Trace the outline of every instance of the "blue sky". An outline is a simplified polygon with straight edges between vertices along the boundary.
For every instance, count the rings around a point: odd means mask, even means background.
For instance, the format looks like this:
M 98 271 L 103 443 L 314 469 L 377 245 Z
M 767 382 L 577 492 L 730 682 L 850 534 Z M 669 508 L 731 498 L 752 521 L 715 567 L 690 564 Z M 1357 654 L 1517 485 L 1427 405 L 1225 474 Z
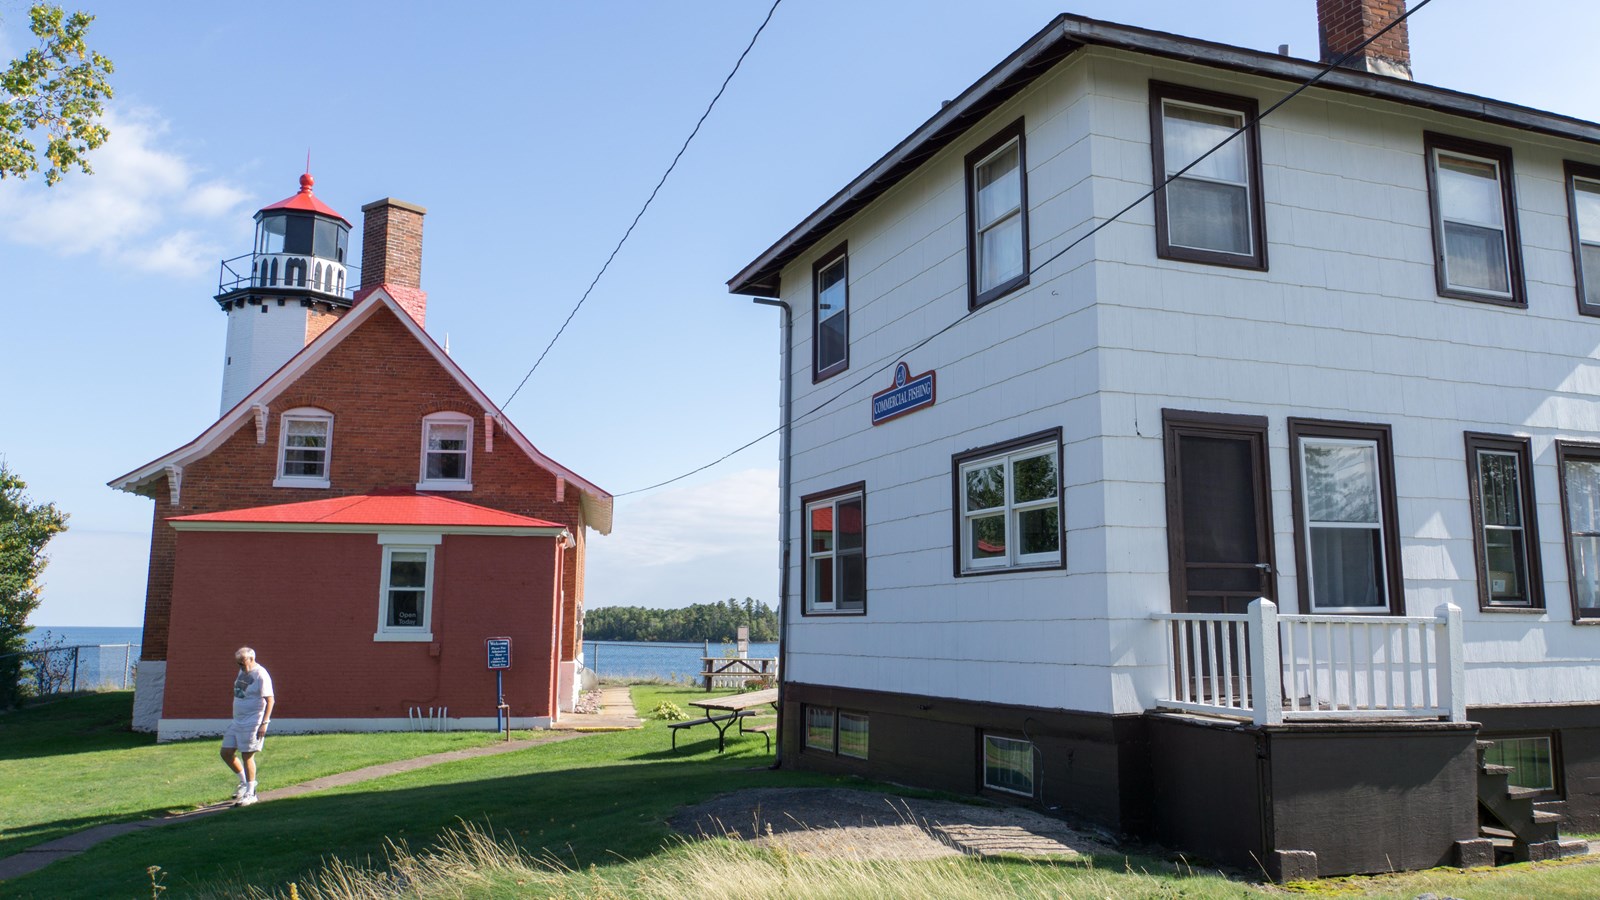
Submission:
M 43 497 L 71 512 L 73 529 L 54 543 L 38 625 L 139 625 L 152 503 L 105 487 L 106 481 L 187 441 L 212 421 L 218 404 L 225 322 L 213 301 L 218 260 L 248 251 L 254 210 L 293 193 L 309 148 L 319 197 L 356 222 L 362 203 L 390 195 L 428 207 L 423 260 L 429 328 L 497 402 L 507 397 L 598 269 L 768 8 L 767 0 L 484 4 L 463 7 L 435 3 L 99 4 L 91 43 L 116 62 L 111 142 L 93 158 L 98 173 L 46 190 L 41 180 L 0 182 L 0 455 Z M 1317 55 L 1314 0 L 969 3 L 786 0 L 625 249 L 508 413 L 546 453 L 615 493 L 633 490 L 694 468 L 777 424 L 776 313 L 725 293 L 725 280 L 1061 10 L 1259 49 Z M 776 439 L 670 488 L 618 500 L 614 535 L 590 541 L 589 604 L 671 606 L 735 596 L 773 600 L 776 587 Z M 1486 0 L 1437 0 L 1411 20 L 1412 59 L 1419 80 L 1593 120 L 1600 118 L 1588 63 L 1600 10 L 1572 4 L 1527 4 L 1520 19 Z M 0 60 L 23 48 L 26 2 L 0 0 Z

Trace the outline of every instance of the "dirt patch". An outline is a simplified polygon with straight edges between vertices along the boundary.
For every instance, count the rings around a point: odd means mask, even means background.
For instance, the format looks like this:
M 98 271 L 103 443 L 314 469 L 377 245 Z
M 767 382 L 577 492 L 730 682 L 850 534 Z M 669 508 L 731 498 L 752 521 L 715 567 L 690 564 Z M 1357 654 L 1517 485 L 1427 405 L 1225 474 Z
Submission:
M 965 854 L 983 856 L 1034 856 L 1068 859 L 1090 854 L 1116 852 L 1110 845 L 1059 820 L 1030 810 L 901 797 L 840 788 L 762 788 L 730 793 L 679 811 L 668 824 L 690 837 L 723 836 L 823 857 L 863 859 L 927 859 Z

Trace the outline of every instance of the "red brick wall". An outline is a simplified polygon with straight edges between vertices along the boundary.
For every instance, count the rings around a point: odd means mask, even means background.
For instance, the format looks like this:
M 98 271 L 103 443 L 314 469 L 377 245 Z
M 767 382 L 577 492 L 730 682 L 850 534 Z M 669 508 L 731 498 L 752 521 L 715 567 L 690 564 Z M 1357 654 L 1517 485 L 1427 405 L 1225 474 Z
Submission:
M 1405 12 L 1405 0 L 1318 0 L 1319 32 L 1323 62 L 1329 62 L 1350 51 Z M 1403 22 L 1370 45 L 1361 56 L 1378 58 L 1410 67 L 1410 60 L 1407 24 Z M 1362 69 L 1359 57 L 1346 63 Z
M 252 416 L 214 452 L 184 468 L 180 507 L 170 507 L 164 478 L 153 486 L 156 499 L 148 582 L 142 659 L 166 660 L 174 562 L 172 532 L 166 517 L 321 499 L 395 487 L 414 488 L 420 476 L 422 416 L 439 411 L 458 411 L 473 417 L 472 491 L 440 492 L 442 496 L 567 525 L 581 541 L 567 553 L 564 578 L 568 604 L 576 609 L 583 601 L 580 493 L 569 487 L 562 503 L 555 502 L 555 477 L 525 456 L 505 434 L 497 432 L 494 453 L 486 453 L 482 418 L 484 411 L 406 330 L 388 309 L 380 309 L 270 404 L 266 442 L 258 445 Z M 320 407 L 334 414 L 328 489 L 275 488 L 281 412 L 300 406 Z M 572 659 L 574 617 L 568 614 L 562 642 L 564 658 Z
M 434 551 L 432 630 L 438 652 L 425 642 L 375 642 L 381 585 L 382 548 L 373 534 L 179 532 L 176 541 L 176 573 L 163 716 L 171 718 L 228 718 L 231 714 L 232 655 L 237 646 L 251 645 L 272 675 L 278 697 L 274 718 L 401 718 L 410 706 L 449 706 L 451 717 L 495 715 L 495 675 L 486 668 L 484 640 L 492 636 L 512 637 L 512 668 L 505 673 L 505 694 L 515 716 L 552 716 L 555 705 L 557 666 L 552 654 L 558 548 L 554 538 L 446 535 Z

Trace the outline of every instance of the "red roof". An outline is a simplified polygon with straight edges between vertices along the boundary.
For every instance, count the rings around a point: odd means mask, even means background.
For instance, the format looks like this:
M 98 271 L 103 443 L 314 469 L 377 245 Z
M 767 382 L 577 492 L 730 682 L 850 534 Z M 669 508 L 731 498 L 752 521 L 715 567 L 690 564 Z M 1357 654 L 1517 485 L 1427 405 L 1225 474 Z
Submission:
M 173 517 L 168 521 L 185 522 L 234 522 L 239 523 L 419 526 L 512 528 L 564 528 L 560 524 L 518 515 L 442 497 L 412 493 L 350 495 L 328 499 Z
M 260 212 L 283 209 L 312 212 L 341 220 L 349 227 L 350 222 L 326 204 L 315 197 L 312 191 L 315 179 L 307 172 L 300 177 L 300 189 L 298 193 L 288 198 L 262 208 Z

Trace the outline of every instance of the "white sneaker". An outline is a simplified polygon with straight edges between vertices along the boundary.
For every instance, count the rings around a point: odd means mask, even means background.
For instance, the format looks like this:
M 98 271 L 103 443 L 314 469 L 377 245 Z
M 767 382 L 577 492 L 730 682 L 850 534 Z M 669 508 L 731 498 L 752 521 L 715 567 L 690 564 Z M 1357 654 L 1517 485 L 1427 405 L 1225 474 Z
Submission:
M 259 801 L 257 795 L 253 793 L 245 793 L 236 803 L 237 806 L 246 806 L 254 804 Z
M 236 802 L 242 799 L 248 792 L 248 787 L 246 783 L 240 782 L 236 788 L 232 795 L 232 801 Z

